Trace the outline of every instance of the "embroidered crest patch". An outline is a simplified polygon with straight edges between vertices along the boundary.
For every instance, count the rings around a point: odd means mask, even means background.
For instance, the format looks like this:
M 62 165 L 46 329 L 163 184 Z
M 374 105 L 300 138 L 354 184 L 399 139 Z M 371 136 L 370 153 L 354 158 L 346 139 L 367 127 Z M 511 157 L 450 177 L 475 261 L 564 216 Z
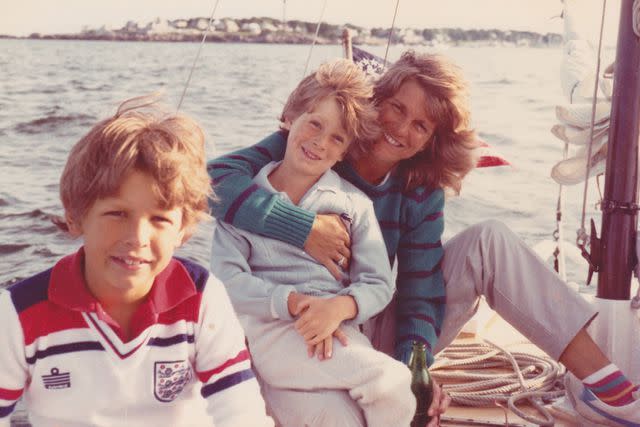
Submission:
M 159 401 L 168 402 L 175 400 L 192 378 L 193 374 L 188 362 L 184 360 L 179 361 L 163 361 L 154 363 L 154 395 Z

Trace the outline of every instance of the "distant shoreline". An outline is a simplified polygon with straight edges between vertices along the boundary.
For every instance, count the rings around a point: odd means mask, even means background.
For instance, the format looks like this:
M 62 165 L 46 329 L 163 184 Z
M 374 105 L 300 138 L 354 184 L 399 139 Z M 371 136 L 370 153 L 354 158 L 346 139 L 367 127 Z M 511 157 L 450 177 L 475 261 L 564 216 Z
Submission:
M 97 41 L 128 42 L 141 42 L 198 43 L 202 42 L 202 35 L 195 36 L 175 35 L 164 35 L 160 37 L 134 36 L 97 36 L 77 34 L 62 34 L 19 36 L 6 35 L 0 34 L 0 40 L 42 40 Z M 401 41 L 392 44 L 433 47 L 434 46 L 505 46 L 528 47 L 561 47 L 561 41 L 547 41 L 543 42 L 531 41 L 479 40 L 463 40 L 461 41 L 431 42 L 417 42 L 405 43 Z M 254 37 L 243 35 L 222 36 L 209 34 L 206 39 L 206 43 L 240 43 L 298 45 L 311 44 L 313 39 L 303 35 L 276 39 L 265 37 Z M 375 39 L 369 38 L 365 40 L 354 40 L 354 45 L 382 46 L 387 44 L 387 39 Z M 322 45 L 340 45 L 343 41 L 337 40 L 318 39 L 315 44 Z
M 484 29 L 436 28 L 415 29 L 391 28 L 365 28 L 349 24 L 335 25 L 324 23 L 318 28 L 317 23 L 294 20 L 282 22 L 273 18 L 260 18 L 240 19 L 224 18 L 215 20 L 210 26 L 209 19 L 200 17 L 186 19 L 164 20 L 159 18 L 149 23 L 139 23 L 131 21 L 121 28 L 115 29 L 103 27 L 96 29 L 85 28 L 80 33 L 68 34 L 42 34 L 36 33 L 23 37 L 0 34 L 2 39 L 66 40 L 121 41 L 156 42 L 200 42 L 206 30 L 208 42 L 231 43 L 300 44 L 311 44 L 314 40 L 318 44 L 332 45 L 341 44 L 344 28 L 349 29 L 354 45 L 386 45 L 390 38 L 392 44 L 424 46 L 449 46 L 480 45 L 540 47 L 557 46 L 562 43 L 562 35 L 555 33 L 544 34 L 528 31 Z

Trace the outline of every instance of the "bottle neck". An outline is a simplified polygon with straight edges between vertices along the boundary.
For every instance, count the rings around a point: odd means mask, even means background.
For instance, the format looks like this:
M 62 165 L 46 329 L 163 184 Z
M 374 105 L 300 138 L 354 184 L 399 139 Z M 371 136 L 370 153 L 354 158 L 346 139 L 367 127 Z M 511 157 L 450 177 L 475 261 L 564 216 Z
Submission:
M 412 350 L 409 362 L 409 368 L 416 368 L 420 369 L 422 368 L 426 368 L 426 347 L 422 344 L 414 344 Z

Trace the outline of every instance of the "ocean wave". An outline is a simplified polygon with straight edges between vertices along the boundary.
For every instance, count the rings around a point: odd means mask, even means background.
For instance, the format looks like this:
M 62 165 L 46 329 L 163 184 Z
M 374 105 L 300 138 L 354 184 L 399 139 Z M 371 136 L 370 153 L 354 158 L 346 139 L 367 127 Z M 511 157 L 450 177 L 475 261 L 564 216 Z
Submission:
M 46 133 L 54 131 L 61 127 L 71 124 L 90 125 L 95 121 L 95 117 L 90 115 L 80 113 L 78 114 L 74 114 L 55 116 L 57 115 L 40 118 L 27 122 L 20 123 L 15 126 L 14 130 L 19 133 L 32 135 L 35 134 Z
M 46 247 L 40 247 L 33 251 L 33 255 L 37 255 L 43 257 L 51 258 L 54 257 L 58 257 L 62 255 L 62 254 L 53 251 Z
M 0 193 L 0 207 L 11 206 L 15 205 L 20 202 L 19 201 L 15 196 L 8 193 L 4 192 Z
M 62 93 L 67 92 L 67 88 L 65 86 L 61 85 L 56 85 L 52 86 L 48 86 L 43 88 L 39 91 L 39 93 L 46 94 L 58 94 Z
M 22 277 L 14 277 L 10 279 L 3 282 L 0 282 L 0 289 L 6 288 L 16 283 L 21 280 L 22 280 Z
M 34 218 L 45 219 L 49 220 L 52 215 L 45 212 L 40 209 L 36 209 L 26 212 L 11 213 L 5 214 L 0 214 L 0 219 L 19 218 Z M 4 199 L 0 199 L 1 202 Z
M 30 244 L 0 244 L 0 255 L 5 255 L 14 253 L 19 252 L 31 246 Z
M 74 89 L 81 91 L 108 91 L 113 89 L 113 85 L 106 83 L 99 84 L 92 86 L 88 85 L 86 82 L 75 79 L 70 81 Z

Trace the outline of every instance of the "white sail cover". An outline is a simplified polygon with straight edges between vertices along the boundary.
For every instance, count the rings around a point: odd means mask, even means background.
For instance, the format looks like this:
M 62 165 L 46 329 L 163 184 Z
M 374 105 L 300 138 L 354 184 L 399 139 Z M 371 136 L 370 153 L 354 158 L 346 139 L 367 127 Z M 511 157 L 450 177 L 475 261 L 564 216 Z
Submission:
M 594 143 L 591 150 L 591 156 L 587 159 L 589 151 L 588 146 L 591 134 L 592 104 L 596 79 L 597 50 L 591 40 L 591 36 L 584 16 L 585 0 L 564 0 L 564 45 L 560 79 L 562 89 L 568 103 L 556 106 L 556 115 L 558 122 L 552 129 L 552 134 L 564 142 L 569 144 L 575 152 L 572 156 L 559 162 L 552 168 L 551 177 L 560 184 L 573 185 L 585 181 L 588 166 L 590 177 L 604 173 L 606 161 L 607 143 L 611 103 L 612 81 L 607 78 L 599 78 L 594 125 Z M 586 2 L 595 6 L 594 2 Z

